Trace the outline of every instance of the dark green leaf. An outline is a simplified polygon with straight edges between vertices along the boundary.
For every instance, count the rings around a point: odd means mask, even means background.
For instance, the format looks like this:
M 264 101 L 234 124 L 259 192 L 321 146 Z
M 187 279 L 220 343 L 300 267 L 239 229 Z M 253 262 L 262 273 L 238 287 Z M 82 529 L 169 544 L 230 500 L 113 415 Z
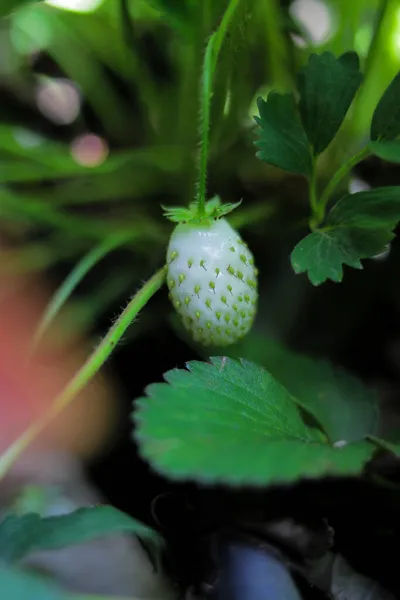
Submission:
M 5 600 L 66 600 L 71 597 L 52 583 L 37 576 L 24 571 L 9 567 L 9 566 L 0 565 L 0 589 L 1 597 Z
M 386 161 L 396 163 L 400 163 L 400 140 L 389 140 L 391 141 L 373 142 L 369 142 L 369 148 L 373 154 Z
M 291 257 L 292 266 L 296 273 L 307 272 L 310 280 L 314 285 L 318 285 L 329 279 L 339 283 L 343 276 L 343 264 L 358 269 L 362 269 L 361 259 L 373 257 L 383 252 L 394 236 L 393 231 L 400 219 L 400 186 L 378 188 L 368 191 L 347 195 L 340 199 L 330 212 L 327 219 L 325 227 L 312 233 L 299 242 L 293 251 Z
M 245 357 L 265 367 L 288 391 L 314 414 L 323 427 L 332 442 L 343 440 L 350 442 L 362 440 L 368 435 L 376 435 L 378 420 L 378 400 L 375 393 L 369 389 L 359 380 L 341 368 L 333 367 L 330 363 L 292 352 L 277 342 L 251 331 L 239 344 L 225 350 L 232 358 Z
M 358 269 L 362 269 L 361 259 L 375 256 L 382 252 L 394 235 L 385 229 L 375 231 L 352 227 L 344 228 L 333 228 L 329 230 L 319 230 L 310 234 L 298 243 L 291 255 L 291 263 L 296 274 L 306 272 L 313 285 L 319 285 L 329 279 L 336 282 L 342 281 L 343 275 L 343 264 Z
M 350 444 L 339 449 L 323 442 L 320 431 L 306 426 L 296 403 L 287 391 L 267 371 L 252 363 L 242 360 L 238 362 L 226 357 L 210 358 L 211 363 L 192 362 L 188 364 L 189 371 L 175 370 L 166 373 L 166 384 L 153 384 L 146 389 L 148 397 L 139 400 L 135 417 L 138 428 L 136 434 L 143 456 L 159 471 L 173 478 L 184 478 L 212 482 L 219 481 L 239 485 L 245 484 L 268 485 L 285 482 L 292 482 L 302 478 L 359 473 L 371 455 L 371 444 L 364 442 Z
M 97 506 L 88 508 L 83 508 L 62 516 L 42 518 L 40 515 L 31 513 L 20 516 L 12 514 L 6 516 L 0 524 L 0 559 L 9 562 L 19 560 L 29 553 L 36 551 L 58 549 L 66 546 L 84 543 L 103 536 L 120 532 L 130 532 L 144 539 L 159 544 L 159 538 L 155 532 L 129 516 L 110 506 Z
M 400 135 L 400 72 L 392 81 L 382 96 L 374 112 L 371 125 L 370 136 L 372 141 L 381 140 L 392 140 Z
M 302 127 L 294 100 L 291 94 L 282 95 L 271 91 L 266 101 L 259 97 L 257 103 L 260 116 L 255 119 L 260 128 L 259 135 L 256 145 L 259 149 L 257 156 L 267 163 L 287 171 L 308 176 L 312 171 L 312 164 L 309 145 L 306 135 Z
M 332 209 L 329 214 L 327 222 L 328 226 L 355 227 L 364 229 L 393 228 L 400 219 L 400 186 L 393 186 L 391 187 L 383 187 L 347 195 L 341 198 Z
M 360 62 L 359 57 L 356 52 L 352 51 L 349 51 L 339 56 L 338 60 L 342 65 L 351 70 L 358 71 L 359 71 L 360 66 Z
M 298 87 L 300 94 L 299 108 L 304 128 L 316 155 L 321 153 L 333 139 L 342 123 L 360 85 L 362 80 L 362 75 L 358 68 L 358 56 L 354 53 L 347 53 L 338 59 L 332 54 L 327 51 L 319 55 L 312 54 L 307 65 L 298 73 Z

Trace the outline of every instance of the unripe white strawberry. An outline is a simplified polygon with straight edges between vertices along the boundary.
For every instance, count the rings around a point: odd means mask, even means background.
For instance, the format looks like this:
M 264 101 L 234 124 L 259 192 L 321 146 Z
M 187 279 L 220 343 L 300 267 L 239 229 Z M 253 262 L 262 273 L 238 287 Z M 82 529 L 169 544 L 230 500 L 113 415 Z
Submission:
M 167 253 L 167 284 L 170 291 L 170 298 L 175 308 L 181 317 L 184 325 L 191 333 L 195 341 L 208 345 L 228 345 L 237 341 L 247 333 L 251 327 L 256 311 L 257 295 L 257 272 L 252 254 L 238 234 L 223 217 L 217 220 L 212 219 L 207 223 L 179 223 L 172 234 Z

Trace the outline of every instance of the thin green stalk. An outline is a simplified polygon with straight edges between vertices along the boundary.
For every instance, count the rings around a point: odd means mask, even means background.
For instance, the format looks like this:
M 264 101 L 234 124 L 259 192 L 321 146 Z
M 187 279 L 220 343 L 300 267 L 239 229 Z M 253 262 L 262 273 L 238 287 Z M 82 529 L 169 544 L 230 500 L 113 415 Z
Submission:
M 355 166 L 367 157 L 371 153 L 367 145 L 354 155 L 344 164 L 337 170 L 335 174 L 329 182 L 321 196 L 320 202 L 319 203 L 322 207 L 324 212 L 329 200 L 332 194 L 341 182 L 350 172 Z
M 327 185 L 319 200 L 318 200 L 316 192 L 316 170 L 313 168 L 313 176 L 310 183 L 310 205 L 312 209 L 313 216 L 310 222 L 310 228 L 313 230 L 323 221 L 328 203 L 333 193 L 341 182 L 357 164 L 366 158 L 371 153 L 367 145 L 354 155 L 344 164 L 338 169 Z
M 201 133 L 200 146 L 200 158 L 197 191 L 197 201 L 199 216 L 205 215 L 205 206 L 207 186 L 207 167 L 209 151 L 209 137 L 212 89 L 213 79 L 220 50 L 229 26 L 235 11 L 239 4 L 240 0 L 230 0 L 219 27 L 210 37 L 208 41 L 204 58 L 201 86 L 200 115 L 200 129 Z
M 72 379 L 55 399 L 50 409 L 29 427 L 0 457 L 0 480 L 8 471 L 16 460 L 29 445 L 57 415 L 73 401 L 76 396 L 95 375 L 110 356 L 119 341 L 139 312 L 162 286 L 165 279 L 165 266 L 153 275 L 133 297 L 98 346 L 88 358 Z
M 309 185 L 309 200 L 310 206 L 312 213 L 312 217 L 310 221 L 310 227 L 313 231 L 321 220 L 320 207 L 318 203 L 317 188 L 317 172 L 315 156 L 312 153 L 312 172 Z
M 207 181 L 207 168 L 209 149 L 210 110 L 212 86 L 212 63 L 213 45 L 215 38 L 215 32 L 211 37 L 207 46 L 204 61 L 202 80 L 201 103 L 202 107 L 201 116 L 201 143 L 198 185 L 198 199 L 197 197 L 199 215 L 202 216 L 205 214 L 205 208 Z
M 72 293 L 90 270 L 104 257 L 127 240 L 126 236 L 115 235 L 105 240 L 92 249 L 78 262 L 53 295 L 46 309 L 35 334 L 33 345 L 36 346 L 41 338 Z

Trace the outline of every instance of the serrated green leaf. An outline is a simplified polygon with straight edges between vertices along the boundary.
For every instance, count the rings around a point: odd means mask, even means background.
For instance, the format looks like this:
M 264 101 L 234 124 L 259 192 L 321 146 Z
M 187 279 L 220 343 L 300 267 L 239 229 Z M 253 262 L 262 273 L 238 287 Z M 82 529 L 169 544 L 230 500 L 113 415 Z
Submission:
M 388 140 L 390 141 L 374 142 L 370 142 L 368 146 L 372 153 L 382 159 L 388 162 L 396 163 L 400 163 L 400 140 Z
M 155 544 L 160 544 L 160 539 L 154 531 L 122 512 L 110 506 L 96 506 L 88 508 L 83 508 L 62 516 L 50 517 L 43 517 L 33 513 L 22 515 L 9 514 L 0 522 L 0 559 L 7 562 L 13 562 L 21 559 L 29 553 L 37 551 L 58 549 L 66 546 L 84 543 L 103 536 L 120 532 L 130 532 Z
M 7 600 L 67 600 L 71 599 L 71 595 L 60 589 L 50 581 L 42 578 L 31 573 L 8 566 L 0 565 L 0 589 L 1 597 Z
M 381 140 L 392 140 L 400 135 L 400 105 L 399 101 L 400 95 L 400 73 L 398 73 L 387 88 L 381 98 L 374 112 L 371 124 L 370 135 L 372 141 Z
M 312 163 L 309 144 L 301 123 L 292 94 L 279 94 L 275 92 L 270 92 L 266 101 L 261 98 L 257 100 L 259 115 L 254 118 L 259 126 L 259 139 L 254 143 L 259 149 L 257 156 L 265 162 L 289 172 L 301 174 L 308 176 L 312 173 Z
M 390 187 L 383 187 L 347 195 L 341 198 L 335 205 L 329 213 L 327 221 L 328 226 L 355 227 L 364 229 L 393 228 L 400 219 L 400 186 L 392 186 Z
M 374 257 L 384 251 L 388 243 L 394 238 L 393 230 L 400 219 L 400 186 L 378 188 L 368 191 L 349 194 L 340 199 L 329 213 L 325 227 L 312 233 L 299 242 L 292 252 L 291 261 L 294 271 L 298 273 L 307 272 L 310 280 L 314 285 L 319 285 L 328 279 L 339 283 L 343 277 L 343 264 L 358 269 L 362 269 L 361 259 Z
M 291 255 L 291 264 L 296 274 L 306 272 L 312 284 L 317 286 L 329 279 L 335 282 L 341 282 L 343 277 L 343 264 L 358 269 L 363 269 L 360 259 L 376 256 L 383 251 L 394 235 L 386 230 L 370 231 L 354 227 L 352 228 L 333 228 L 329 230 L 318 230 L 308 235 L 296 245 Z
M 320 155 L 334 138 L 340 127 L 362 81 L 362 75 L 358 68 L 358 56 L 354 53 L 347 53 L 338 59 L 331 53 L 325 52 L 319 55 L 312 54 L 307 65 L 300 70 L 298 76 L 298 87 L 300 94 L 299 108 L 303 126 L 315 153 Z
M 342 368 L 334 366 L 326 361 L 293 352 L 278 342 L 252 331 L 241 342 L 226 350 L 229 356 L 233 358 L 244 357 L 263 366 L 298 400 L 312 412 L 321 424 L 333 443 L 343 440 L 349 442 L 360 441 L 368 435 L 376 435 L 378 423 L 378 399 L 376 393 L 367 387 L 358 379 Z
M 190 371 L 176 370 L 168 372 L 165 377 L 168 383 L 151 385 L 146 390 L 148 397 L 139 400 L 134 415 L 137 425 L 136 435 L 143 455 L 155 469 L 173 478 L 213 482 L 219 481 L 239 485 L 267 485 L 292 482 L 302 478 L 355 474 L 360 472 L 371 455 L 371 443 L 361 442 L 335 448 L 321 441 L 319 432 L 306 426 L 295 403 L 287 391 L 267 371 L 252 363 L 242 360 L 238 362 L 226 357 L 210 358 L 211 363 L 190 362 L 187 366 Z

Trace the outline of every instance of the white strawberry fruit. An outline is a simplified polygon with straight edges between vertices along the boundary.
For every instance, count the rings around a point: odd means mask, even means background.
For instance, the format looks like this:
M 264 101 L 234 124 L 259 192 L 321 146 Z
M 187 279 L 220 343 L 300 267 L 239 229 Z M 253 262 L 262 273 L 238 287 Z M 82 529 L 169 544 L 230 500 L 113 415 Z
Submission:
M 248 332 L 252 325 L 256 310 L 257 296 L 257 272 L 251 252 L 238 234 L 224 218 L 212 218 L 201 222 L 193 222 L 179 223 L 173 231 L 167 252 L 167 284 L 170 291 L 169 297 L 187 329 L 196 341 L 205 345 L 225 346 L 236 342 Z

